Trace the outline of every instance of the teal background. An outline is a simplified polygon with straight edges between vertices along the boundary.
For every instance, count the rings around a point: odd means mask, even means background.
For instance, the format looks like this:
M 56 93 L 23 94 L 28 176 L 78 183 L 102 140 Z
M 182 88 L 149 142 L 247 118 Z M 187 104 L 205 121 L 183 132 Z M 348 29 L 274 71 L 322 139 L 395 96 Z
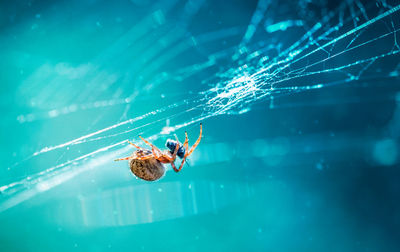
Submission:
M 331 13 L 337 13 L 314 38 L 307 38 L 310 48 L 317 47 L 312 41 L 339 23 L 338 29 L 319 42 L 325 43 L 398 5 L 398 1 L 347 1 L 349 6 L 331 1 L 166 1 L 129 0 L 37 1 L 20 0 L 0 3 L 0 107 L 2 115 L 0 129 L 0 251 L 341 251 L 399 251 L 400 205 L 398 201 L 400 191 L 399 148 L 400 111 L 398 40 L 399 16 L 398 11 L 328 48 L 291 65 L 290 69 L 310 64 L 314 61 L 390 32 L 390 36 L 359 47 L 321 65 L 311 66 L 303 71 L 322 71 L 318 74 L 285 80 L 275 87 L 262 85 L 270 81 L 265 75 L 257 79 L 258 90 L 223 108 L 224 99 L 211 102 L 230 87 L 231 81 L 267 66 L 267 62 L 294 43 Z M 145 147 L 138 139 L 139 133 L 164 150 L 165 140 L 176 134 L 182 142 L 186 129 L 192 145 L 199 134 L 199 122 L 203 123 L 203 139 L 181 172 L 176 174 L 169 169 L 161 180 L 151 183 L 136 179 L 130 171 L 127 162 L 113 162 L 115 158 L 129 156 L 133 149 L 124 142 L 127 138 Z M 374 61 L 372 65 L 361 64 L 343 70 L 338 68 L 366 58 L 389 54 Z M 272 80 L 282 80 L 288 76 L 280 72 Z M 249 33 L 253 22 L 258 22 L 253 35 Z M 270 3 L 264 12 L 263 3 Z

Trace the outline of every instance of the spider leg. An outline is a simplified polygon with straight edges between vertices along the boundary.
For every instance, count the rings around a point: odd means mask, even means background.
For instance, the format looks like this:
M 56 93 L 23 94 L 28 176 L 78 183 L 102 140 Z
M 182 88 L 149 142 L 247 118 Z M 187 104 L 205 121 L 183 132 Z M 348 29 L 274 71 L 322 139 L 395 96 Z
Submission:
M 128 157 L 115 159 L 114 161 L 118 161 L 125 160 L 133 159 L 133 157 L 131 156 Z
M 174 163 L 175 162 L 171 162 L 171 165 L 175 172 L 179 172 L 179 171 L 176 167 Z
M 131 159 L 144 160 L 154 157 L 154 155 L 153 154 L 149 154 L 149 155 L 139 157 L 135 156 L 131 156 L 123 158 L 115 159 L 114 161 L 130 160 Z
M 188 150 L 188 135 L 186 131 L 185 132 L 185 141 L 183 145 L 185 150 L 185 153 L 184 158 L 183 158 L 180 166 L 179 169 L 175 169 L 174 168 L 175 172 L 179 172 L 182 168 L 187 156 Z
M 185 149 L 185 153 L 187 153 L 188 147 L 188 135 L 186 131 L 185 132 L 185 141 L 183 145 Z
M 139 136 L 139 138 L 140 138 L 148 145 L 152 148 L 152 151 L 154 155 L 156 158 L 160 156 L 161 154 L 162 156 L 162 154 L 161 150 L 149 142 L 145 139 L 143 137 Z
M 182 160 L 180 167 L 176 170 L 174 171 L 179 172 L 181 170 L 185 162 L 186 158 L 187 155 L 186 154 Z
M 133 159 L 138 159 L 140 160 L 147 159 L 146 157 L 150 158 L 150 157 L 154 155 L 152 153 L 151 155 L 140 157 L 141 158 L 137 157 L 131 156 L 123 158 L 116 159 L 113 161 L 119 161 Z M 128 140 L 127 141 L 128 143 L 138 149 L 144 149 L 134 144 Z
M 198 138 L 194 145 L 192 146 L 188 154 L 187 155 L 187 156 L 191 155 L 191 154 L 195 149 L 200 142 L 202 137 L 202 125 L 200 122 L 200 133 Z
M 155 159 L 159 160 L 162 155 L 163 157 L 163 155 L 160 150 L 157 150 L 161 152 L 159 152 L 155 151 L 153 147 L 152 148 L 152 154 Z M 155 145 L 154 147 L 156 148 Z
M 191 148 L 189 152 L 187 151 L 188 147 L 188 139 L 187 134 L 185 131 L 186 139 L 184 145 L 186 148 L 185 149 L 185 153 L 184 158 L 183 158 L 180 166 L 177 170 L 176 172 L 179 172 L 182 168 L 185 162 L 187 157 L 192 153 L 199 143 L 201 139 L 202 135 L 202 125 L 200 122 L 200 133 L 199 137 L 195 143 Z M 186 146 L 185 145 L 186 143 Z
M 134 144 L 128 140 L 127 141 L 128 143 L 138 149 L 142 149 L 142 148 Z
M 178 151 L 180 147 L 178 138 L 175 134 L 176 141 L 177 143 L 175 147 L 174 151 L 171 156 L 170 151 L 163 152 L 165 153 L 160 153 L 160 155 L 156 154 L 154 154 L 156 159 L 163 163 L 169 163 L 174 167 L 174 170 L 176 170 L 176 166 L 175 168 L 174 162 L 176 160 L 176 156 Z
M 153 154 L 150 154 L 145 156 L 139 157 L 134 158 L 134 159 L 141 160 L 145 160 L 155 157 Z

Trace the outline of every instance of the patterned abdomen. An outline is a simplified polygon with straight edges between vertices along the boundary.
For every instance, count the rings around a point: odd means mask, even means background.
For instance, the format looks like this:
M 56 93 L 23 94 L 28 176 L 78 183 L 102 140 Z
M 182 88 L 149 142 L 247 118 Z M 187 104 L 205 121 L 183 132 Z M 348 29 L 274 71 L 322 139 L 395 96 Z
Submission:
M 164 165 L 160 162 L 154 158 L 148 158 L 150 159 L 143 160 L 131 159 L 129 164 L 132 172 L 133 173 L 138 177 L 144 180 L 149 181 L 154 181 L 159 179 L 164 175 L 165 171 Z

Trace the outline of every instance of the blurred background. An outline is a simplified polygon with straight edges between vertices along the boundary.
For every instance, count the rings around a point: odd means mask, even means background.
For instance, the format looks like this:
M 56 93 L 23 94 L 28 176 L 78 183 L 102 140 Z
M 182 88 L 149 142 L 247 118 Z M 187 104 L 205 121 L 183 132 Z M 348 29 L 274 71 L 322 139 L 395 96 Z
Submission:
M 18 0 L 0 3 L 0 109 L 2 114 L 0 127 L 0 251 L 7 251 L 172 251 L 398 251 L 400 247 L 400 186 L 399 153 L 400 119 L 399 53 L 400 6 L 398 1 L 262 0 L 257 1 L 243 0 L 218 1 L 202 0 L 77 0 L 53 1 Z M 126 143 L 128 139 L 144 147 L 137 137 L 141 134 L 163 150 L 166 140 L 176 134 L 183 142 L 185 130 L 189 135 L 190 146 L 198 138 L 200 121 L 203 125 L 203 139 L 180 173 L 173 172 L 167 164 L 165 177 L 155 182 L 140 181 L 131 173 L 127 162 L 113 162 L 117 158 L 129 156 L 134 150 Z

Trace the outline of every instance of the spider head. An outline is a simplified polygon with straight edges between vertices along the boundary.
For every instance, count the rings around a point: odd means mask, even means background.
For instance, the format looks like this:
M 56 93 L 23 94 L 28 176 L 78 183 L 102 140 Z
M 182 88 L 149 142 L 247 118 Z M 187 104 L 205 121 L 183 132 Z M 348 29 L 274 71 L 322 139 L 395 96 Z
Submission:
M 169 149 L 171 154 L 173 154 L 174 151 L 176 147 L 177 143 L 175 140 L 169 139 L 168 139 L 166 143 L 166 147 Z M 184 149 L 183 145 L 180 144 L 177 154 L 177 156 L 181 158 L 181 159 L 183 158 L 185 153 L 185 149 Z

